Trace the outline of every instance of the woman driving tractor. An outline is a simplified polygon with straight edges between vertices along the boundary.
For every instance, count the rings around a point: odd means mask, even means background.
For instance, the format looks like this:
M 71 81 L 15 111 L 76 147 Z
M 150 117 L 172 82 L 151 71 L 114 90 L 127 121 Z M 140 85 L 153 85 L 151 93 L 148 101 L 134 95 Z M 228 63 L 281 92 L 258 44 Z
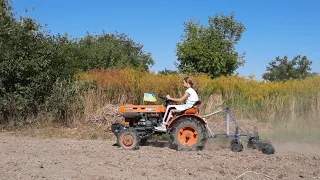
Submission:
M 176 102 L 185 102 L 184 104 L 180 105 L 169 105 L 167 108 L 167 110 L 163 118 L 162 125 L 155 127 L 156 130 L 161 131 L 167 131 L 166 126 L 168 122 L 168 120 L 172 117 L 172 113 L 177 112 L 179 112 L 192 108 L 193 106 L 199 99 L 198 95 L 194 89 L 194 83 L 190 77 L 185 77 L 183 80 L 183 85 L 186 89 L 185 93 L 182 97 L 178 98 L 173 98 L 168 95 L 165 97 L 169 100 Z M 169 113 L 169 114 L 166 113 L 170 112 Z

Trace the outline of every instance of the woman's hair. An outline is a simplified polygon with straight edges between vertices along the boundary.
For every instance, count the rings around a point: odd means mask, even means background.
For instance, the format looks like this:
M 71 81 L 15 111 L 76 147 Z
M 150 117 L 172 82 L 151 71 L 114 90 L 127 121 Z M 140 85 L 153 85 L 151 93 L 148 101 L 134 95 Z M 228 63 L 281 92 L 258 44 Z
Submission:
M 194 83 L 192 79 L 190 77 L 186 77 L 185 76 L 184 81 L 190 84 L 192 88 L 194 87 Z

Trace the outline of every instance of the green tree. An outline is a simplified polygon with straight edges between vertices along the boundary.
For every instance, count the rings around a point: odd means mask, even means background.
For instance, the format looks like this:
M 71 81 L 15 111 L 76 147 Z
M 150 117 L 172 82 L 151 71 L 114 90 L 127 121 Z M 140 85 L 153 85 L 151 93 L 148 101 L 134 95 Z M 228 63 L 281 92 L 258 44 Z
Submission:
M 58 80 L 66 83 L 72 83 L 72 78 L 74 74 L 80 71 L 86 71 L 92 68 L 131 67 L 143 68 L 147 70 L 154 63 L 150 53 L 144 53 L 142 45 L 136 43 L 123 34 L 118 35 L 106 34 L 95 36 L 88 35 L 84 38 L 78 39 L 70 39 L 68 34 L 51 35 L 44 27 L 37 23 L 35 19 L 23 17 L 15 19 L 11 4 L 8 0 L 0 0 L 0 123 L 5 123 L 13 119 L 14 121 L 21 120 L 25 120 L 28 115 L 35 115 L 41 110 L 46 108 L 47 99 L 53 94 L 55 84 L 59 84 Z
M 244 58 L 245 52 L 242 55 L 235 51 L 235 46 L 240 41 L 242 34 L 245 30 L 245 26 L 241 23 L 236 21 L 233 13 L 230 15 L 217 15 L 214 17 L 209 17 L 208 23 L 209 23 L 208 27 L 201 25 L 199 20 L 195 22 L 192 18 L 188 23 L 184 23 L 184 34 L 182 37 L 182 42 L 177 43 L 177 54 L 178 60 L 175 64 L 179 71 L 186 73 L 205 73 L 209 75 L 213 78 L 223 75 L 231 75 L 238 67 L 243 66 L 245 62 Z
M 303 79 L 314 74 L 310 72 L 311 70 L 312 61 L 307 58 L 307 56 L 306 56 L 296 55 L 298 56 L 294 56 L 292 60 L 290 61 L 287 56 L 284 56 L 284 58 L 276 57 L 276 59 L 270 62 L 266 69 L 267 72 L 264 73 L 262 77 L 264 80 L 271 81 L 286 81 L 290 79 Z
M 61 75 L 65 68 L 63 61 L 57 55 L 56 50 L 59 43 L 59 39 L 48 36 L 46 32 L 41 30 L 42 27 L 33 19 L 29 18 L 20 18 L 20 20 L 14 20 L 13 13 L 7 12 L 2 14 L 0 21 L 0 59 L 1 95 L 0 100 L 1 122 L 8 122 L 9 118 L 17 120 L 25 118 L 27 114 L 37 113 L 41 104 L 43 104 L 46 96 L 50 95 L 52 85 L 57 77 Z M 6 6 L 5 11 L 11 9 L 10 5 L 6 2 L 4 3 Z
M 89 34 L 85 37 L 80 39 L 78 43 L 79 48 L 73 56 L 77 56 L 78 61 L 74 64 L 78 65 L 80 69 L 85 70 L 96 68 L 102 68 L 117 67 L 121 68 L 128 67 L 141 68 L 147 70 L 154 64 L 154 60 L 152 58 L 150 53 L 145 53 L 143 50 L 143 45 L 136 43 L 125 34 L 107 34 L 103 33 L 102 35 L 96 35 L 94 36 Z
M 174 74 L 178 74 L 179 72 L 175 70 L 171 70 L 166 68 L 163 70 L 161 70 L 157 73 L 160 74 L 165 75 Z

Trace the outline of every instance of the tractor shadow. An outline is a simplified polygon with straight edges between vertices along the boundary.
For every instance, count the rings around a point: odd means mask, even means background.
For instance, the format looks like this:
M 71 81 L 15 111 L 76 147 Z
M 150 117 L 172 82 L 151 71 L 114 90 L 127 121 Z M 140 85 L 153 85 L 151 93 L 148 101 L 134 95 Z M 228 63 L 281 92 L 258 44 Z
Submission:
M 157 140 L 153 141 L 155 140 L 151 140 L 144 143 L 142 143 L 138 146 L 143 147 L 153 147 L 162 148 L 166 148 L 170 147 L 170 145 L 169 141 L 163 141 L 165 140 L 159 141 Z M 112 146 L 117 147 L 119 147 L 118 143 L 114 143 L 113 145 L 112 143 Z
M 160 148 L 168 148 L 170 145 L 169 141 L 161 140 L 162 141 L 156 140 L 150 140 L 143 144 L 140 144 L 140 146 L 148 146 Z

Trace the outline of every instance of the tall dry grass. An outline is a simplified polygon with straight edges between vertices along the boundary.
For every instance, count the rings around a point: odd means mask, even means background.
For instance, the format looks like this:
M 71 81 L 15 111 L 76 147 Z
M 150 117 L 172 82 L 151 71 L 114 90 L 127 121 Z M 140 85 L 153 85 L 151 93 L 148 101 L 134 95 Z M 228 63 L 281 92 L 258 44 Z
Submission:
M 237 76 L 222 77 L 213 79 L 205 75 L 197 75 L 192 77 L 196 84 L 196 89 L 202 101 L 201 113 L 206 114 L 214 111 L 219 108 L 230 106 L 233 114 L 240 119 L 245 119 L 274 125 L 275 127 L 303 129 L 307 130 L 314 127 L 320 127 L 319 116 L 320 118 L 320 77 L 316 76 L 301 80 L 292 80 L 285 82 L 261 82 Z M 109 104 L 113 104 L 117 107 L 126 103 L 139 104 L 143 104 L 143 93 L 147 92 L 164 95 L 169 94 L 172 96 L 182 96 L 185 91 L 182 84 L 184 75 L 163 75 L 131 69 L 110 69 L 106 70 L 93 70 L 87 73 L 80 73 L 75 76 L 78 82 L 89 82 L 95 84 L 97 88 L 93 88 L 80 96 L 84 103 L 84 108 L 82 113 L 86 119 L 92 115 L 96 114 Z M 159 104 L 164 103 L 160 99 L 154 104 Z

